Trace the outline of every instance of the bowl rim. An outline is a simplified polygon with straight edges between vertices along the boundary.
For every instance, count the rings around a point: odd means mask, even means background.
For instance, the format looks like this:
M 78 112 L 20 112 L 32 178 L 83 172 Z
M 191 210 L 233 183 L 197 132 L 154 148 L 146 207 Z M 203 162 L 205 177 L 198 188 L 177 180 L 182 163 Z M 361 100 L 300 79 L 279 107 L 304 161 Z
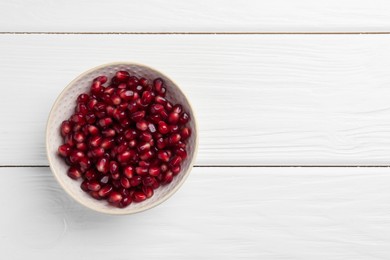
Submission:
M 160 71 L 150 66 L 135 62 L 121 61 L 117 61 L 99 65 L 85 71 L 77 76 L 69 83 L 63 89 L 57 97 L 51 108 L 46 122 L 45 137 L 46 156 L 48 160 L 50 169 L 55 178 L 65 192 L 72 198 L 80 204 L 94 211 L 111 215 L 129 215 L 142 212 L 154 208 L 170 198 L 183 185 L 193 168 L 197 157 L 199 137 L 197 117 L 193 108 L 192 104 L 187 96 L 182 90 L 177 83 Z M 57 172 L 53 169 L 52 164 L 53 156 L 49 152 L 49 139 L 48 135 L 49 129 L 49 123 L 52 117 L 54 108 L 58 106 L 60 101 L 63 96 L 74 83 L 88 74 L 96 70 L 113 65 L 134 65 L 146 68 L 154 71 L 162 75 L 173 83 L 181 94 L 185 97 L 191 111 L 191 118 L 194 122 L 195 133 L 196 133 L 194 145 L 193 156 L 188 168 L 181 181 L 176 184 L 165 196 L 146 206 L 130 211 L 120 211 L 112 212 L 111 210 L 103 208 L 96 208 L 81 200 L 76 196 L 73 195 L 59 177 Z

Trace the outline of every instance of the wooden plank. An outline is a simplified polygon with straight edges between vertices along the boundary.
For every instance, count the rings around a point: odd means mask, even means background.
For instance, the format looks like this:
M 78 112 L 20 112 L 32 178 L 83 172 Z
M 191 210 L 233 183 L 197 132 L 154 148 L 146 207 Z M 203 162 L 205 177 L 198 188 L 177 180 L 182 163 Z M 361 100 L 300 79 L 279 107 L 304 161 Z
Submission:
M 161 70 L 178 82 L 191 99 L 198 116 L 200 131 L 200 147 L 197 165 L 389 165 L 390 154 L 390 35 L 218 35 L 0 35 L 0 68 L 3 87 L 2 101 L 0 105 L 0 142 L 3 151 L 8 151 L 0 156 L 0 165 L 47 165 L 44 147 L 44 133 L 47 116 L 56 97 L 73 78 L 85 70 L 102 63 L 121 60 L 131 60 L 146 64 Z
M 235 0 L 227 1 L 219 0 L 183 1 L 177 0 L 161 2 L 157 0 L 141 1 L 133 1 L 119 0 L 114 3 L 102 0 L 97 0 L 92 3 L 74 0 L 62 0 L 53 2 L 48 0 L 32 1 L 16 0 L 12 1 L 1 1 L 0 6 L 0 31 L 13 32 L 35 32 L 39 31 L 52 32 L 361 32 L 390 31 L 390 1 L 382 0 L 365 1 L 335 0 L 322 1 L 300 0 L 291 1 L 281 0 L 268 1 L 264 0 L 253 0 L 243 1 Z
M 389 259 L 390 229 L 390 179 L 389 168 L 196 168 L 178 193 L 163 204 L 147 212 L 129 216 L 117 217 L 95 213 L 79 205 L 64 193 L 51 175 L 49 168 L 0 168 L 0 187 L 3 195 L 0 199 L 3 210 L 0 216 L 0 249 L 5 259 L 121 259 L 200 259 L 236 259 L 240 257 L 255 259 L 352 259 L 358 260 L 377 259 Z

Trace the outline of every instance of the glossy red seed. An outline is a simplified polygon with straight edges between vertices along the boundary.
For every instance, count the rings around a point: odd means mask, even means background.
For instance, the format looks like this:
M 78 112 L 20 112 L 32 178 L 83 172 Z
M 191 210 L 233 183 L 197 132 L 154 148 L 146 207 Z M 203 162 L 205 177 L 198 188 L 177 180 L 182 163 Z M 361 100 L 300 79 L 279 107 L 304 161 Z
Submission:
M 121 103 L 121 99 L 120 96 L 116 95 L 118 94 L 113 94 L 111 97 L 112 104 L 117 105 L 119 105 Z
M 158 96 L 157 95 L 154 99 L 154 101 L 158 104 L 164 105 L 162 106 L 164 107 L 166 105 L 167 101 L 164 97 Z
M 162 111 L 164 110 L 164 106 L 161 104 L 153 104 L 150 108 L 150 113 L 154 114 L 158 114 Z
M 148 123 L 146 121 L 142 120 L 138 122 L 137 123 L 136 125 L 137 129 L 138 129 L 142 131 L 146 131 L 148 128 Z
M 148 186 L 144 186 L 142 189 L 143 193 L 145 194 L 146 198 L 148 198 L 152 197 L 154 193 L 153 188 Z
M 97 174 L 95 170 L 91 169 L 90 169 L 86 171 L 84 175 L 85 178 L 89 181 L 90 181 L 97 178 Z
M 89 182 L 86 180 L 85 180 L 81 183 L 80 187 L 83 191 L 88 192 L 88 186 Z
M 87 104 L 87 107 L 90 109 L 88 110 L 93 110 L 97 104 L 99 102 L 95 99 L 90 99 Z
M 101 143 L 100 146 L 105 149 L 111 149 L 115 144 L 115 140 L 113 138 L 109 137 L 105 138 L 104 138 Z
M 174 176 L 179 174 L 181 170 L 181 168 L 178 164 L 178 166 L 175 166 L 171 168 L 171 170 Z
M 79 163 L 81 171 L 84 172 L 91 167 L 91 160 L 86 157 L 82 157 L 84 158 L 81 158 Z
M 88 147 L 86 143 L 82 142 L 83 143 L 77 143 L 76 146 L 77 149 L 84 152 L 88 151 Z
M 175 133 L 171 135 L 168 139 L 168 143 L 172 145 L 176 144 L 177 143 L 181 140 L 181 135 L 177 133 Z
M 66 120 L 64 121 L 63 121 L 60 128 L 61 132 L 61 135 L 64 137 L 71 132 L 72 128 L 72 127 L 71 123 L 67 120 Z
M 60 146 L 59 145 L 58 152 L 62 157 L 66 157 L 70 155 L 71 153 L 71 149 L 70 145 L 66 144 L 64 144 Z
M 126 188 L 130 188 L 131 184 L 130 186 L 130 182 L 128 178 L 124 177 L 123 176 L 120 180 L 122 187 Z
M 104 174 L 108 173 L 109 169 L 109 160 L 107 158 L 103 157 L 101 158 L 97 161 L 96 168 L 98 171 Z
M 106 107 L 106 112 L 107 116 L 112 117 L 113 117 L 114 112 L 115 108 L 112 106 L 110 105 Z
M 141 78 L 140 77 L 139 82 L 141 85 L 141 86 L 146 87 L 148 86 L 148 80 L 145 78 Z
M 130 183 L 132 187 L 135 187 L 142 183 L 142 177 L 140 176 L 135 176 L 130 179 Z
M 98 191 L 92 191 L 88 192 L 90 196 L 97 200 L 101 200 L 101 198 L 98 193 Z
M 185 149 L 186 148 L 186 144 L 183 142 L 179 141 L 175 146 L 178 148 L 182 148 Z
M 188 114 L 184 112 L 185 113 L 182 113 L 179 119 L 179 123 L 182 124 L 186 124 L 189 120 L 189 116 Z
M 130 76 L 130 74 L 126 71 L 118 71 L 115 76 L 116 76 L 117 80 L 120 82 L 127 82 L 129 80 Z
M 109 194 L 108 198 L 108 202 L 114 204 L 118 204 L 122 199 L 122 195 L 119 193 L 115 191 L 113 191 Z
M 78 113 L 84 114 L 84 115 L 88 113 L 88 109 L 86 105 L 83 103 L 78 103 L 76 107 L 75 112 Z
M 71 121 L 76 124 L 78 124 L 82 126 L 83 125 L 86 123 L 85 115 L 78 113 L 76 114 L 75 114 L 71 117 Z
M 141 101 L 143 105 L 147 105 L 152 101 L 153 97 L 154 96 L 152 96 L 150 91 L 144 91 L 141 98 Z
M 99 191 L 101 189 L 101 185 L 96 181 L 92 180 L 93 181 L 90 181 L 88 185 L 88 189 L 92 191 Z
M 96 126 L 92 125 L 88 125 L 87 130 L 88 128 L 88 132 L 92 135 L 97 135 L 99 132 L 99 130 Z
M 139 107 L 136 101 L 132 101 L 134 102 L 130 102 L 127 107 L 128 111 L 131 113 L 132 113 L 136 112 L 139 108 Z
M 113 179 L 111 183 L 112 183 L 113 188 L 117 189 L 117 190 L 121 188 L 119 177 L 117 179 Z
M 165 162 L 168 162 L 170 158 L 169 154 L 165 151 L 164 150 L 160 150 L 157 155 L 157 157 L 161 160 Z
M 70 167 L 68 170 L 68 173 L 67 173 L 69 177 L 76 180 L 80 178 L 81 178 L 81 170 L 78 168 L 74 167 Z
M 120 178 L 120 173 L 118 172 L 114 173 L 110 173 L 112 174 L 110 175 L 112 180 L 119 180 Z
M 114 137 L 116 134 L 115 130 L 110 128 L 103 130 L 102 133 L 105 137 Z
M 93 156 L 93 157 L 98 158 L 102 157 L 103 156 L 105 152 L 104 148 L 98 147 L 94 149 L 91 152 Z
M 148 151 L 147 151 L 139 155 L 139 158 L 142 160 L 149 160 L 154 156 L 154 152 L 150 150 Z
M 85 135 L 81 132 L 77 132 L 75 133 L 74 133 L 73 137 L 75 141 L 79 143 L 84 142 L 85 138 Z
M 87 113 L 85 116 L 85 118 L 88 124 L 92 124 L 96 122 L 96 118 L 95 114 L 91 113 Z
M 132 196 L 128 195 L 129 196 L 123 196 L 123 197 L 119 205 L 120 208 L 122 208 L 126 207 L 132 203 Z
M 131 166 L 127 166 L 125 167 L 124 167 L 123 171 L 123 175 L 127 177 L 129 179 L 131 179 L 133 176 L 134 172 L 134 168 Z
M 126 151 L 118 155 L 118 159 L 117 157 L 119 163 L 125 163 L 129 161 L 135 154 L 135 152 L 130 150 L 128 151 Z
M 169 112 L 171 112 L 173 110 L 173 106 L 171 102 L 167 101 L 167 103 L 165 105 L 165 109 Z
M 89 95 L 85 93 L 83 93 L 79 95 L 77 99 L 77 102 L 80 103 L 84 103 L 84 104 L 88 102 L 89 100 Z
M 191 136 L 191 132 L 190 128 L 186 127 L 181 130 L 181 134 L 182 140 L 186 140 L 187 139 Z
M 159 175 L 161 171 L 160 172 L 160 167 L 156 166 L 153 166 L 149 168 L 149 175 L 153 176 L 157 176 Z
M 125 83 L 121 83 L 116 87 L 119 89 L 126 89 L 127 88 L 127 84 Z
M 171 112 L 168 117 L 168 122 L 171 124 L 177 124 L 177 123 L 179 119 L 179 114 L 175 112 Z
M 101 144 L 103 140 L 103 137 L 99 135 L 94 135 L 96 136 L 92 136 L 89 140 L 89 145 L 92 147 L 99 147 Z
M 120 98 L 124 100 L 125 101 L 130 101 L 134 99 L 134 95 L 135 93 L 131 90 L 125 90 L 125 89 L 119 93 Z
M 145 116 L 146 112 L 145 114 L 145 111 L 138 111 L 131 114 L 131 119 L 136 122 L 138 122 L 142 120 Z
M 148 172 L 148 168 L 142 167 L 136 167 L 135 170 L 138 175 L 146 175 Z
M 172 133 L 177 133 L 179 130 L 179 126 L 177 125 L 170 125 L 169 128 L 169 132 Z
M 162 181 L 164 184 L 167 184 L 171 182 L 172 182 L 173 178 L 173 174 L 172 171 L 169 170 L 164 173 L 163 172 Z
M 119 171 L 119 166 L 118 162 L 114 161 L 110 161 L 109 166 L 109 170 L 111 174 L 116 173 Z
M 115 118 L 118 122 L 119 121 L 123 119 L 126 118 L 126 114 L 125 112 L 120 110 L 116 108 L 117 109 L 114 109 L 113 114 L 114 120 Z
M 142 132 L 140 135 L 140 139 L 145 142 L 148 142 L 152 140 L 153 138 L 151 133 L 147 132 Z
M 151 146 L 150 147 L 150 143 L 146 142 L 143 142 L 139 144 L 138 147 L 138 151 L 142 153 L 150 150 Z
M 133 76 L 131 76 L 128 81 L 127 84 L 128 85 L 130 89 L 135 89 L 135 88 L 139 83 L 139 79 L 137 77 Z
M 183 159 L 179 156 L 175 156 L 171 159 L 170 164 L 170 166 L 173 167 L 179 166 L 181 164 L 182 160 Z
M 182 106 L 179 104 L 178 104 L 174 106 L 172 112 L 174 112 L 180 114 L 183 110 Z
M 125 131 L 124 135 L 127 140 L 132 140 L 136 138 L 137 136 L 138 135 L 136 130 L 132 129 L 129 129 Z
M 159 114 L 161 118 L 162 119 L 165 121 L 169 118 L 167 117 L 169 116 L 167 111 L 166 110 L 162 110 L 162 112 L 161 110 Z
M 154 177 L 150 176 L 146 176 L 144 177 L 143 178 L 143 182 L 142 182 L 144 186 L 152 186 L 156 180 Z
M 81 151 L 77 150 L 73 150 L 70 155 L 69 158 L 72 163 L 76 163 L 80 162 L 81 158 L 82 158 L 86 155 Z
M 134 202 L 141 202 L 145 200 L 146 200 L 147 197 L 146 196 L 142 191 L 136 191 L 134 192 L 132 197 Z
M 104 91 L 103 86 L 102 88 L 102 83 L 100 81 L 96 81 L 92 83 L 90 90 L 93 95 L 98 96 L 102 95 Z
M 160 138 L 158 139 L 157 140 L 156 145 L 158 149 L 162 149 L 166 147 L 167 143 L 165 139 L 164 138 Z
M 113 189 L 111 185 L 107 185 L 105 186 L 104 186 L 100 189 L 98 193 L 100 197 L 105 197 L 109 195 Z
M 169 132 L 169 128 L 167 124 L 168 123 L 163 122 L 165 121 L 160 121 L 158 124 L 158 131 L 162 134 L 167 134 Z
M 94 82 L 98 82 L 97 81 L 101 83 L 102 84 L 106 83 L 107 81 L 107 77 L 105 76 L 100 76 L 96 78 L 92 81 Z
M 162 163 L 160 167 L 161 171 L 162 173 L 163 171 L 163 173 L 167 171 L 169 167 L 168 166 L 168 165 L 163 163 L 163 165 Z
M 105 94 L 109 94 L 110 97 L 115 91 L 115 88 L 113 86 L 109 86 L 105 88 L 104 91 Z
M 113 120 L 111 118 L 107 117 L 105 118 L 100 119 L 98 123 L 99 123 L 100 126 L 104 128 L 105 127 L 110 126 L 113 122 Z
M 185 149 L 183 148 L 178 148 L 178 150 L 177 148 L 175 152 L 176 154 L 176 155 L 180 156 L 183 160 L 187 157 L 187 153 Z
M 158 79 L 155 79 L 153 83 L 154 83 L 153 85 L 155 90 L 158 92 L 160 92 L 162 87 L 163 87 L 164 82 L 163 81 L 161 78 L 156 78 Z
M 71 133 L 67 135 L 66 135 L 64 139 L 64 143 L 69 145 L 69 146 L 73 147 L 75 146 L 75 142 L 73 138 L 73 134 Z

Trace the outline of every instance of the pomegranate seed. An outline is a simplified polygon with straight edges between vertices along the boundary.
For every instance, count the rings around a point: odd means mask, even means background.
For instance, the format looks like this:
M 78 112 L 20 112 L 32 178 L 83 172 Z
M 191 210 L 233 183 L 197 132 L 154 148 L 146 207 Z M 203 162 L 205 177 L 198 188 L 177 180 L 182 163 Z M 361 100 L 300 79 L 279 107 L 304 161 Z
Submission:
M 130 188 L 131 185 L 130 184 L 129 178 L 128 180 L 126 177 L 122 177 L 120 180 L 122 187 L 126 188 Z
M 70 133 L 72 128 L 71 123 L 68 121 L 66 120 L 62 122 L 61 127 L 61 135 L 64 137 Z
M 141 184 L 142 180 L 142 177 L 140 176 L 135 176 L 131 178 L 130 181 L 131 186 L 134 187 L 139 186 L 137 185 Z
M 171 112 L 169 115 L 168 120 L 169 123 L 173 124 L 177 124 L 177 123 L 179 119 L 179 114 L 175 112 Z
M 182 113 L 179 119 L 179 123 L 183 125 L 184 124 L 186 124 L 189 120 L 189 116 L 188 114 L 184 112 L 185 113 Z
M 71 121 L 75 123 L 75 124 L 84 125 L 86 122 L 85 115 L 78 113 L 76 114 L 75 114 L 71 117 Z
M 142 189 L 143 193 L 145 194 L 146 198 L 149 198 L 153 196 L 154 192 L 152 187 L 144 186 Z
M 180 172 L 181 168 L 178 164 L 178 166 L 172 167 L 171 170 L 174 176 L 178 175 Z
M 124 196 L 119 205 L 120 208 L 122 208 L 126 207 L 132 203 L 132 198 L 129 194 L 128 196 Z
M 135 113 L 131 114 L 131 119 L 136 122 L 138 122 L 142 120 L 145 116 L 145 111 L 136 111 L 138 112 L 133 112 Z
M 88 192 L 89 191 L 88 188 L 89 182 L 86 180 L 84 180 L 81 184 L 80 186 L 83 191 Z
M 166 99 L 160 96 L 156 96 L 155 99 L 154 99 L 157 104 L 160 104 L 164 106 L 166 105 L 167 101 Z
M 144 78 L 141 78 L 139 81 L 141 85 L 141 86 L 146 87 L 148 86 L 148 80 Z
M 145 176 L 143 179 L 143 185 L 148 186 L 152 186 L 156 180 L 154 177 L 150 176 Z
M 115 130 L 110 128 L 111 129 L 106 129 L 102 131 L 102 134 L 106 137 L 114 137 L 116 134 Z
M 77 99 L 77 102 L 80 103 L 84 103 L 84 104 L 88 102 L 89 100 L 89 95 L 85 93 L 81 94 L 80 94 Z
M 127 88 L 127 84 L 125 83 L 121 83 L 116 87 L 119 89 L 126 89 Z
M 79 169 L 75 167 L 70 167 L 68 170 L 68 176 L 73 179 L 77 180 L 77 179 L 81 178 L 81 173 L 80 169 Z
M 152 140 L 152 138 L 153 138 L 151 133 L 147 132 L 142 132 L 140 135 L 140 139 L 143 141 L 148 142 Z
M 95 114 L 91 113 L 87 113 L 85 116 L 85 118 L 88 124 L 92 124 L 95 123 L 96 119 L 96 118 Z
M 107 185 L 103 187 L 99 190 L 98 195 L 101 197 L 105 197 L 109 195 L 113 189 L 111 185 Z
M 149 160 L 154 156 L 154 152 L 150 150 L 148 151 L 147 151 L 141 154 L 139 157 L 141 160 Z
M 167 111 L 166 110 L 162 110 L 162 112 L 161 110 L 159 114 L 161 118 L 161 119 L 166 120 L 168 117 L 169 116 Z
M 75 132 L 77 133 L 74 133 L 73 137 L 75 141 L 79 143 L 84 142 L 85 139 L 85 135 L 84 134 L 80 132 Z
M 169 128 L 169 132 L 172 133 L 177 133 L 179 130 L 179 126 L 177 125 L 170 125 Z
M 110 96 L 115 92 L 115 88 L 111 86 L 109 86 L 104 89 L 104 93 L 109 95 Z
M 130 102 L 127 108 L 130 113 L 132 113 L 136 112 L 139 108 L 139 107 L 136 101 L 132 102 Z
M 143 105 L 147 105 L 152 101 L 153 97 L 154 96 L 152 96 L 150 91 L 144 91 L 141 98 L 141 101 Z
M 166 141 L 166 140 L 162 138 L 158 138 L 160 139 L 157 139 L 157 143 L 156 145 L 158 149 L 164 149 L 162 148 L 166 147 L 167 142 Z
M 185 149 L 186 148 L 186 144 L 180 141 L 175 145 L 177 148 L 181 148 Z
M 79 164 L 82 171 L 83 172 L 88 169 L 90 168 L 92 163 L 91 162 L 87 157 L 83 157 L 82 159 L 81 157 Z
M 120 98 L 126 101 L 129 101 L 134 99 L 134 95 L 135 93 L 133 91 L 129 90 L 125 90 L 121 92 L 120 91 L 119 97 L 120 95 Z
M 118 71 L 115 76 L 116 76 L 117 80 L 120 82 L 127 82 L 129 80 L 130 76 L 128 72 L 126 71 Z
M 119 164 L 115 161 L 110 161 L 109 166 L 109 170 L 111 174 L 117 173 L 119 170 Z
M 163 173 L 163 177 L 162 181 L 164 184 L 168 184 L 168 183 L 172 182 L 173 178 L 173 174 L 172 171 L 165 171 L 167 172 Z
M 109 162 L 107 158 L 103 157 L 99 159 L 97 163 L 96 168 L 98 171 L 104 174 L 108 173 L 109 169 Z
M 119 187 L 119 192 L 123 197 L 131 195 L 130 194 L 130 192 L 128 188 L 125 188 L 121 187 L 120 189 Z
M 96 147 L 100 146 L 100 143 L 101 145 L 103 139 L 102 136 L 98 135 L 94 135 L 96 136 L 91 137 L 89 141 L 89 145 L 92 147 Z
M 94 170 L 90 169 L 91 170 L 87 170 L 84 175 L 85 178 L 89 181 L 94 180 L 92 179 L 96 179 L 97 175 L 97 174 Z
M 137 141 L 135 140 L 130 140 L 128 145 L 130 145 L 128 146 L 132 148 L 136 147 L 137 143 Z
M 96 158 L 102 157 L 103 156 L 105 152 L 104 148 L 99 147 L 92 150 L 92 156 Z
M 159 151 L 157 156 L 158 156 L 159 159 L 165 162 L 168 162 L 170 158 L 167 152 L 165 151 Z
M 104 91 L 103 86 L 102 88 L 102 83 L 100 81 L 96 81 L 92 83 L 90 90 L 93 95 L 98 96 L 102 95 Z
M 186 127 L 181 130 L 181 134 L 182 140 L 184 140 L 188 139 L 191 135 L 191 130 L 187 127 Z
M 101 197 L 99 195 L 97 191 L 91 191 L 89 192 L 90 196 L 97 200 L 101 200 Z
M 154 80 L 154 89 L 158 92 L 160 92 L 163 86 L 163 80 L 160 78 L 158 78 Z
M 87 144 L 83 142 L 84 143 L 77 143 L 76 146 L 77 149 L 84 152 L 88 150 L 88 148 Z
M 185 149 L 183 148 L 178 148 L 175 153 L 176 153 L 176 155 L 180 156 L 183 160 L 187 157 L 187 153 Z
M 137 174 L 140 175 L 144 175 L 148 173 L 148 168 L 140 167 L 136 167 L 135 169 Z
M 112 173 L 111 176 L 112 179 L 115 180 L 119 180 L 120 176 L 120 173 L 118 172 L 114 173 Z
M 115 179 L 113 179 L 112 184 L 113 188 L 117 189 L 117 190 L 121 188 L 119 177 Z
M 147 197 L 146 196 L 142 191 L 136 191 L 135 193 L 134 191 L 133 198 L 132 196 L 134 202 L 141 202 L 145 200 L 146 200 Z
M 110 126 L 113 122 L 111 118 L 107 117 L 108 118 L 104 118 L 99 120 L 99 124 L 101 127 L 105 127 Z
M 129 129 L 125 131 L 125 137 L 127 140 L 131 140 L 136 138 L 137 136 L 138 135 L 136 130 L 132 129 Z
M 88 132 L 92 135 L 97 135 L 99 132 L 99 130 L 96 126 L 92 125 L 88 125 Z
M 70 146 L 73 147 L 75 146 L 75 143 L 73 138 L 73 134 L 69 133 L 71 134 L 66 135 L 64 139 L 64 142 Z
M 119 163 L 125 163 L 129 161 L 133 156 L 134 158 L 135 152 L 130 150 L 128 151 L 126 151 L 118 155 L 118 159 L 117 157 Z
M 86 105 L 82 103 L 78 103 L 75 110 L 76 113 L 84 114 L 84 115 L 88 113 L 88 110 Z
M 71 151 L 71 149 L 70 145 L 66 144 L 64 144 L 60 146 L 59 145 L 58 152 L 62 157 L 66 157 L 70 155 Z
M 180 114 L 183 110 L 182 106 L 178 104 L 174 106 L 172 112 L 174 112 Z
M 135 88 L 139 83 L 139 79 L 137 77 L 133 76 L 131 76 L 128 81 L 127 84 L 132 90 L 132 88 L 136 89 Z
M 153 114 L 157 114 L 164 110 L 164 106 L 161 104 L 153 104 L 150 109 L 150 112 Z
M 100 190 L 101 186 L 97 181 L 90 181 L 88 185 L 88 189 L 92 191 L 98 191 Z
M 80 160 L 86 155 L 81 151 L 77 150 L 73 150 L 71 153 L 69 158 L 72 163 L 76 163 L 80 162 Z
M 160 173 L 160 168 L 156 166 L 152 167 L 150 167 L 149 170 L 149 175 L 154 176 L 158 176 Z
M 92 99 L 87 103 L 87 107 L 91 110 L 94 109 L 94 108 L 98 102 L 96 99 Z
M 118 121 L 122 120 L 122 119 L 126 118 L 126 114 L 125 112 L 118 109 L 114 109 L 113 113 L 113 117 Z
M 95 82 L 101 82 L 99 83 L 103 84 L 107 82 L 107 77 L 105 76 L 100 76 L 96 78 L 92 81 Z
M 122 199 L 122 195 L 119 193 L 115 191 L 113 191 L 109 194 L 108 198 L 108 202 L 114 204 L 115 204 L 119 203 Z
M 140 143 L 138 147 L 138 151 L 142 152 L 149 151 L 151 147 L 149 143 L 147 142 L 142 142 L 144 143 Z
M 166 172 L 168 169 L 168 165 L 167 164 L 163 164 L 160 166 L 161 172 Z
M 179 166 L 181 163 L 182 162 L 182 158 L 179 156 L 175 156 L 171 159 L 170 164 L 173 168 L 174 167 Z
M 142 120 L 138 122 L 137 123 L 136 125 L 137 129 L 138 129 L 142 131 L 146 131 L 148 128 L 148 123 L 146 121 Z
M 158 131 L 162 134 L 167 134 L 169 131 L 168 125 L 163 121 L 160 121 L 158 124 Z
M 107 138 L 103 139 L 100 146 L 105 149 L 111 149 L 115 144 L 115 140 L 112 138 Z
M 134 169 L 132 166 L 126 166 L 123 171 L 123 174 L 129 179 L 131 179 L 133 177 Z
M 176 133 L 174 134 L 172 134 L 168 139 L 168 143 L 172 145 L 178 143 L 181 139 L 181 135 Z

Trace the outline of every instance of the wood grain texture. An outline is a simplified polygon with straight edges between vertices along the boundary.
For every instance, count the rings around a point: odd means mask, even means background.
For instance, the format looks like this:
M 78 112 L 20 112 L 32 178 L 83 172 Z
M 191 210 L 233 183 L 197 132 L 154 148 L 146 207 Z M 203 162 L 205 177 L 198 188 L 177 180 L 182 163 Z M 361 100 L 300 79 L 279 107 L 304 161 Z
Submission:
M 0 201 L 3 209 L 0 215 L 0 249 L 5 259 L 139 259 L 294 259 L 346 259 L 365 260 L 390 258 L 390 222 L 388 217 L 390 213 L 390 168 L 196 168 L 182 188 L 169 200 L 156 208 L 140 214 L 118 217 L 95 213 L 79 205 L 64 193 L 55 181 L 48 168 L 1 168 Z
M 370 1 L 358 0 L 334 0 L 322 1 L 300 0 L 291 1 L 285 0 L 253 0 L 245 1 L 233 0 L 229 1 L 215 0 L 179 1 L 181 0 L 165 1 L 152 0 L 144 1 L 131 1 L 121 0 L 113 2 L 97 0 L 92 3 L 87 1 L 68 0 L 52 1 L 44 0 L 34 1 L 14 0 L 0 2 L 0 31 L 12 32 L 16 31 L 21 32 L 43 31 L 50 32 L 359 32 L 390 31 L 390 2 L 385 0 L 374 0 Z
M 65 86 L 80 73 L 98 64 L 120 60 L 135 61 L 155 67 L 173 78 L 189 96 L 198 117 L 200 133 L 200 148 L 196 165 L 388 165 L 390 161 L 390 35 L 330 35 L 322 36 L 292 35 L 58 35 L 0 35 L 0 68 L 3 87 L 2 101 L 0 105 L 0 144 L 4 152 L 0 158 L 0 165 L 45 165 L 44 133 L 46 121 L 53 102 Z

